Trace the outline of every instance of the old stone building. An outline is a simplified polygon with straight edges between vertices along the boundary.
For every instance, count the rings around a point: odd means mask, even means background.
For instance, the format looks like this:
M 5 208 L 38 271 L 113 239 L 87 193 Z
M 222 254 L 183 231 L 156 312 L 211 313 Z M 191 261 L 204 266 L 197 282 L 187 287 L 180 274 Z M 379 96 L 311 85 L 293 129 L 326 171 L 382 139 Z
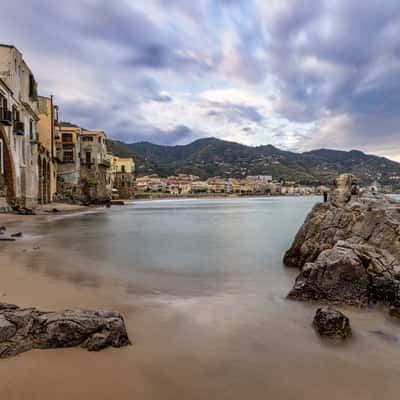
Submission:
M 57 179 L 58 167 L 55 136 L 55 129 L 58 111 L 58 107 L 53 104 L 53 97 L 47 97 L 39 96 L 39 115 L 40 119 L 37 124 L 39 141 L 38 146 L 38 175 L 39 179 L 38 186 L 38 203 L 41 204 L 52 202 L 55 196 L 57 189 Z
M 25 62 L 21 53 L 13 46 L 4 45 L 0 44 L 0 179 L 0 206 L 6 202 L 10 205 L 33 207 L 37 205 L 38 185 L 38 135 L 36 127 L 39 119 L 38 110 L 37 84 L 31 71 Z
M 133 157 L 120 157 L 110 154 L 108 156 L 111 166 L 111 178 L 114 196 L 123 199 L 132 199 L 134 196 L 135 172 L 135 163 Z
M 111 199 L 111 183 L 109 173 L 110 163 L 107 158 L 106 135 L 103 131 L 98 131 L 82 130 L 81 135 L 80 148 L 81 170 L 80 174 L 83 193 L 89 203 L 102 203 Z
M 57 200 L 72 201 L 83 201 L 83 196 L 80 181 L 81 164 L 80 159 L 80 138 L 82 129 L 75 125 L 64 122 L 59 122 L 56 126 L 56 133 L 55 137 L 56 149 L 56 156 L 58 160 L 57 188 L 57 192 L 56 196 Z

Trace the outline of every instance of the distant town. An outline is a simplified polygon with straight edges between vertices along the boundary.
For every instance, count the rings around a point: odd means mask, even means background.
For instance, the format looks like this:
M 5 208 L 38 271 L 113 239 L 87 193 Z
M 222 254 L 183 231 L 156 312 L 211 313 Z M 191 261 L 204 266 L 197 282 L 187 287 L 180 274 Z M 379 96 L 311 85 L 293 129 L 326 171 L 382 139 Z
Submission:
M 310 186 L 298 185 L 294 182 L 288 182 L 284 183 L 274 181 L 272 176 L 261 175 L 253 176 L 248 176 L 243 179 L 212 177 L 206 180 L 201 180 L 198 176 L 182 174 L 176 176 L 172 176 L 165 178 L 161 178 L 157 175 L 138 177 L 135 179 L 136 197 L 143 197 L 143 194 L 149 194 L 160 193 L 174 195 L 226 194 L 247 195 L 306 195 L 321 194 L 330 189 L 325 186 Z

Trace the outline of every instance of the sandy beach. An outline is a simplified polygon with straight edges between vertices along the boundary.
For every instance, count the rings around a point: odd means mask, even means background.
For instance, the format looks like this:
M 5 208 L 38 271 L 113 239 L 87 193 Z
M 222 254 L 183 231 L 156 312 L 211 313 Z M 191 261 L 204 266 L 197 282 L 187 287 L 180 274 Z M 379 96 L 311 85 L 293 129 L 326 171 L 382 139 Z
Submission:
M 13 243 L 1 244 L 0 259 L 0 301 L 47 310 L 56 310 L 68 308 L 109 308 L 118 310 L 124 315 L 130 337 L 134 344 L 129 347 L 91 353 L 79 348 L 56 350 L 37 350 L 22 354 L 15 358 L 0 360 L 0 394 L 9 400 L 92 399 L 106 400 L 116 396 L 120 399 L 164 400 L 197 399 L 308 399 L 398 399 L 400 362 L 386 359 L 385 355 L 390 349 L 385 341 L 374 339 L 374 350 L 358 359 L 368 345 L 369 336 L 359 334 L 357 340 L 339 348 L 324 345 L 315 336 L 307 319 L 287 319 L 278 313 L 271 312 L 263 318 L 255 320 L 252 315 L 238 317 L 237 312 L 244 305 L 228 293 L 197 297 L 159 296 L 147 288 L 94 272 L 102 260 L 80 254 L 66 246 L 57 246 L 48 238 L 37 235 L 35 229 L 36 224 L 52 224 L 56 215 L 30 217 L 0 216 L 0 225 L 6 224 L 9 231 L 24 231 L 24 237 Z M 369 323 L 365 313 L 349 309 L 354 321 L 360 325 Z M 283 306 L 306 310 L 311 320 L 314 309 L 298 302 Z M 386 319 L 380 314 L 374 315 L 374 319 Z M 343 361 L 350 355 L 352 362 Z

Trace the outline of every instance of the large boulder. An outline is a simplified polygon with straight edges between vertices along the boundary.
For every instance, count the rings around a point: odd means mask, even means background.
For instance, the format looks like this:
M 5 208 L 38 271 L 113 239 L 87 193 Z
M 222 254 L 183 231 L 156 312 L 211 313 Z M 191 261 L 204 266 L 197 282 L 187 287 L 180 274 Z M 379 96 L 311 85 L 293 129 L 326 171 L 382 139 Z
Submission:
M 339 338 L 344 339 L 350 337 L 352 333 L 349 319 L 342 313 L 335 309 L 329 307 L 325 307 L 317 310 L 316 314 L 314 318 L 313 325 L 316 330 L 320 336 L 328 337 L 333 338 Z
M 342 207 L 350 200 L 352 195 L 357 195 L 359 190 L 358 187 L 358 182 L 355 176 L 351 174 L 343 174 L 335 179 L 335 189 L 331 192 L 330 196 L 330 200 L 333 205 L 337 207 Z
M 336 180 L 336 187 L 330 195 L 330 202 L 317 204 L 312 210 L 297 234 L 291 247 L 285 254 L 284 261 L 286 265 L 300 268 L 301 272 L 288 297 L 303 300 L 322 300 L 330 302 L 352 304 L 365 304 L 378 301 L 397 307 L 400 303 L 400 202 L 382 195 L 359 191 L 355 179 L 350 175 L 346 174 Z
M 0 358 L 10 357 L 32 349 L 44 349 L 80 346 L 90 351 L 97 351 L 109 347 L 122 347 L 130 344 L 123 318 L 118 312 L 105 310 L 90 311 L 86 310 L 68 310 L 60 312 L 42 312 L 33 308 L 22 309 L 14 305 L 6 304 L 0 304 Z

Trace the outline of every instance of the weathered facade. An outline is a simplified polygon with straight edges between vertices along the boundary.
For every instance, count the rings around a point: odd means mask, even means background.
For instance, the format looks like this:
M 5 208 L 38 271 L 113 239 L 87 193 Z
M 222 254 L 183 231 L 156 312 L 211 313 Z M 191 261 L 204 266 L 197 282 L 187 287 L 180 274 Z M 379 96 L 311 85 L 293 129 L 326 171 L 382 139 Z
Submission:
M 55 144 L 56 142 L 56 156 L 58 160 L 57 191 L 56 197 L 58 200 L 71 201 L 82 201 L 83 197 L 80 182 L 81 163 L 80 162 L 80 137 L 82 129 L 80 127 L 67 123 L 59 122 L 56 127 Z
M 113 195 L 121 199 L 131 199 L 134 197 L 135 175 L 135 163 L 133 157 L 120 157 L 110 154 L 109 153 L 108 157 L 110 161 L 111 167 Z
M 20 53 L 14 46 L 0 45 L 0 192 L 1 204 L 7 203 L 14 206 L 34 207 L 37 203 L 38 187 L 38 135 L 37 131 L 38 109 L 37 85 L 34 76 Z
M 39 96 L 39 115 L 40 119 L 37 124 L 39 141 L 38 146 L 38 176 L 39 180 L 38 185 L 38 204 L 44 204 L 52 202 L 55 196 L 57 189 L 57 178 L 58 166 L 56 154 L 55 133 L 55 126 L 57 119 L 57 107 L 54 106 L 52 97 L 47 97 Z
M 105 133 L 101 131 L 96 131 L 82 130 L 80 140 L 80 158 L 81 170 L 80 175 L 83 193 L 87 202 L 94 203 L 102 203 L 111 199 L 111 185 L 110 176 L 108 172 L 111 164 L 107 158 L 106 137 Z

